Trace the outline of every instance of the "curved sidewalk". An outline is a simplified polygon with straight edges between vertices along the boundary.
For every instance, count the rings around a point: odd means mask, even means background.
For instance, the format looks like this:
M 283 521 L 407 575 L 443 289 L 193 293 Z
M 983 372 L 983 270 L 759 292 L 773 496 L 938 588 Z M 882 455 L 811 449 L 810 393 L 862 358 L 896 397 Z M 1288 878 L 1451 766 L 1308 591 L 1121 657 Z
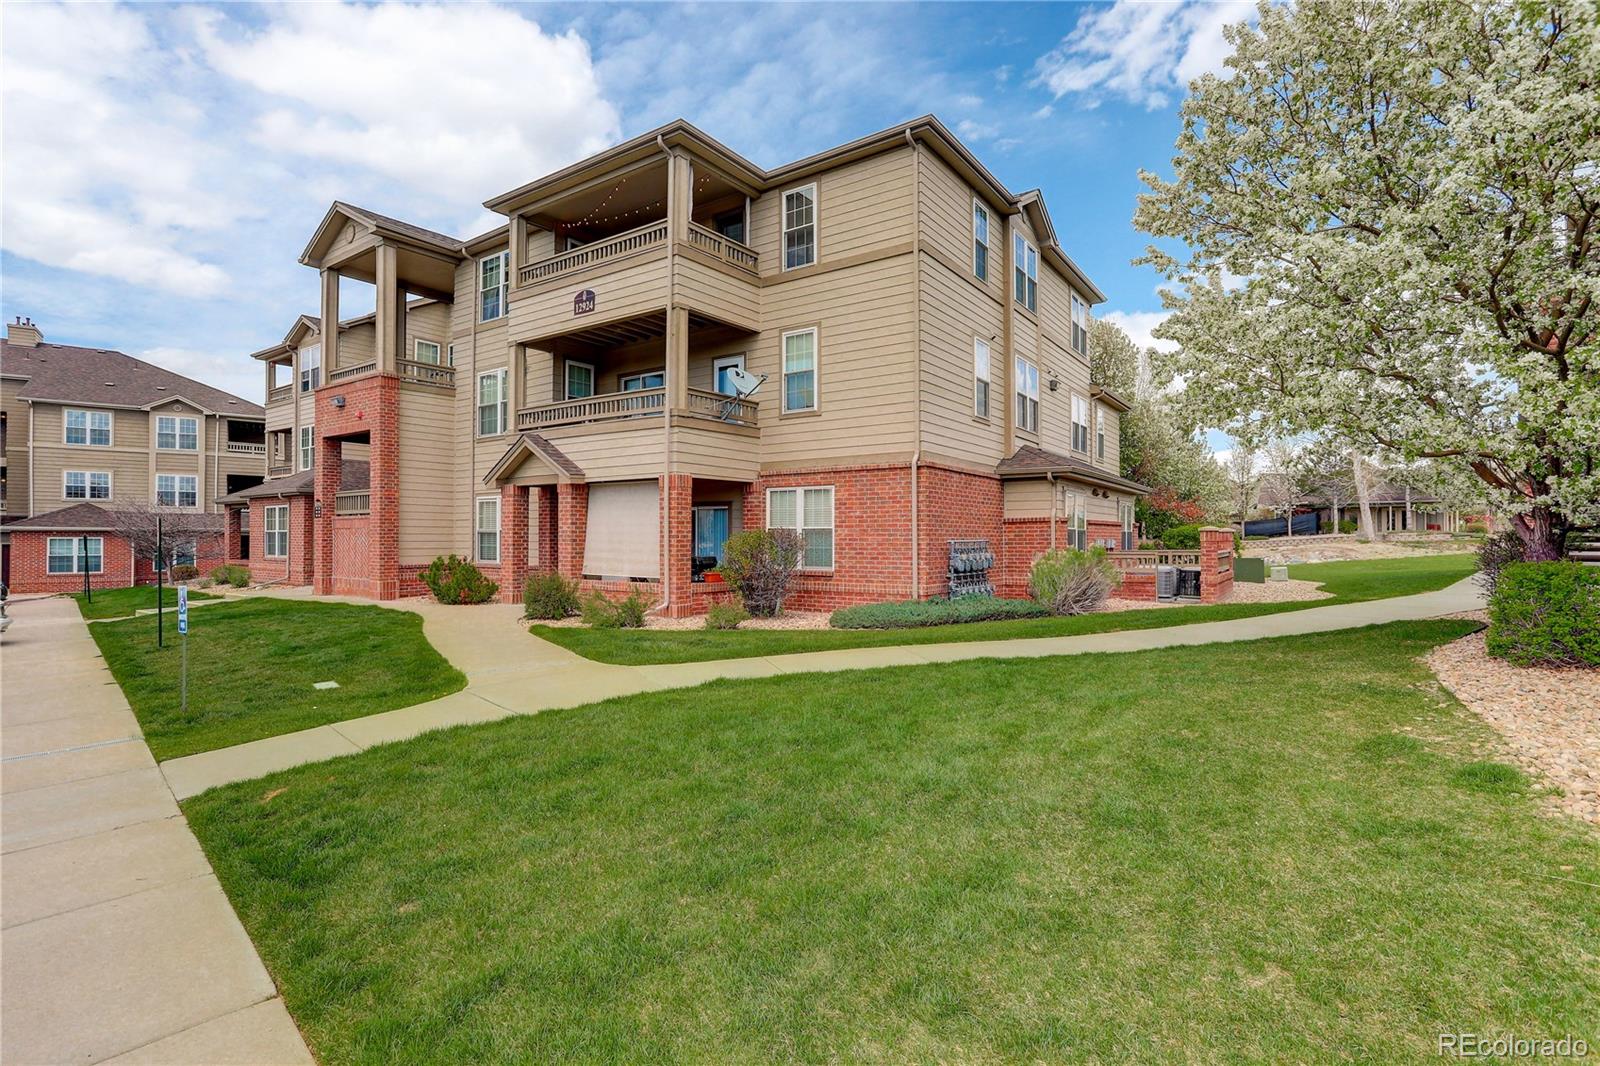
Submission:
M 422 704 L 166 761 L 160 766 L 174 794 L 182 800 L 213 787 L 411 737 L 429 730 L 581 705 L 613 697 L 695 685 L 716 679 L 768 677 L 787 673 L 836 671 L 990 658 L 1014 658 L 1131 651 L 1305 634 L 1432 617 L 1482 608 L 1484 599 L 1471 578 L 1443 590 L 1424 594 L 1162 628 L 1072 636 L 878 647 L 664 665 L 622 666 L 598 663 L 528 635 L 517 622 L 518 606 L 445 607 L 423 600 L 385 605 L 422 614 L 426 638 L 469 679 L 465 690 Z

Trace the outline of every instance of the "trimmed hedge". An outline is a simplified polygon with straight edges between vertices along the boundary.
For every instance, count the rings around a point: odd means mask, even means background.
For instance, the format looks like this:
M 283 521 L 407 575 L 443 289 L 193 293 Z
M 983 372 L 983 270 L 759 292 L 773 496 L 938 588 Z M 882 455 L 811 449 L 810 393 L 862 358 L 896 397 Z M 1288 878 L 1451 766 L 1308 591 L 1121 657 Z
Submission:
M 1600 569 L 1572 562 L 1520 562 L 1502 567 L 1489 602 L 1490 623 L 1486 638 L 1488 653 L 1521 666 L 1539 665 L 1600 667 Z
M 1047 605 L 1031 600 L 1017 600 L 988 596 L 966 596 L 950 599 L 898 601 L 852 606 L 836 610 L 829 619 L 832 627 L 846 629 L 884 629 L 911 628 L 993 620 L 1040 617 L 1048 616 L 1051 612 Z
M 470 561 L 453 554 L 436 558 L 418 575 L 439 603 L 452 605 L 485 603 L 494 598 L 500 586 L 488 578 Z

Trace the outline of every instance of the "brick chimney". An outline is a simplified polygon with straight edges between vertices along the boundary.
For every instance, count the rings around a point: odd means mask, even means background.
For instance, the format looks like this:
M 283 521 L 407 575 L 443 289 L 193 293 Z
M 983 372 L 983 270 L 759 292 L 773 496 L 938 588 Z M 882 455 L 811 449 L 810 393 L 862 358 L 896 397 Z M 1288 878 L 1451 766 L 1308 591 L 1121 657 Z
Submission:
M 42 340 L 42 332 L 30 319 L 18 316 L 13 323 L 7 325 L 5 338 L 7 342 L 24 347 L 36 347 Z

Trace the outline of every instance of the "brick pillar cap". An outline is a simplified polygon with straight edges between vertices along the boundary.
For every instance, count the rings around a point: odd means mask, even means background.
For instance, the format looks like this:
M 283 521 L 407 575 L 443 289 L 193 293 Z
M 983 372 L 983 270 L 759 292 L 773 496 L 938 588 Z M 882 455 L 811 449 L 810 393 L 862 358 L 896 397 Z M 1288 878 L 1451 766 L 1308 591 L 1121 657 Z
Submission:
M 1200 532 L 1218 532 L 1231 534 L 1236 531 L 1229 527 L 1222 527 L 1206 526 L 1199 529 Z

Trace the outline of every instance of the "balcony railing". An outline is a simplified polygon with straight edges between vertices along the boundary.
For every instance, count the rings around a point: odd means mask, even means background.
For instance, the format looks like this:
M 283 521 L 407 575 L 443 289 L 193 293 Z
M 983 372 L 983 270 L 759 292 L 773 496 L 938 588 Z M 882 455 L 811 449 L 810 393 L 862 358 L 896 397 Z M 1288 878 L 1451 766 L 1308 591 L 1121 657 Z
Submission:
M 369 361 L 361 364 L 334 369 L 328 373 L 328 381 L 332 382 L 350 379 L 372 372 L 376 369 L 376 361 Z
M 275 461 L 269 465 L 268 470 L 269 477 L 275 477 L 286 476 L 294 473 L 294 467 L 292 462 L 284 461 Z
M 1197 551 L 1113 551 L 1107 553 L 1107 558 L 1118 570 L 1126 572 L 1152 572 L 1159 566 L 1169 566 L 1197 568 L 1201 565 L 1201 553 Z
M 235 454 L 255 456 L 263 456 L 267 453 L 265 443 L 258 443 L 227 441 L 225 445 L 225 451 L 230 454 Z
M 410 360 L 399 360 L 398 365 L 399 377 L 404 382 L 411 382 L 443 388 L 454 388 L 455 380 L 455 371 L 453 367 L 433 363 Z
M 754 250 L 743 244 L 726 237 L 710 229 L 691 222 L 688 227 L 688 243 L 705 251 L 716 258 L 754 274 L 758 267 L 758 255 Z
M 364 515 L 370 513 L 370 490 L 351 490 L 338 492 L 335 496 L 334 511 L 335 515 Z
M 521 410 L 517 413 L 517 429 L 522 430 L 536 430 L 562 425 L 638 417 L 657 414 L 665 407 L 665 388 L 654 388 L 607 394 L 546 404 Z
M 687 406 L 691 412 L 705 415 L 718 420 L 740 425 L 757 426 L 758 405 L 755 401 L 691 387 L 688 391 Z
M 289 383 L 271 388 L 268 392 L 267 397 L 267 403 L 270 404 L 290 399 L 293 394 L 293 384 Z
M 519 272 L 518 283 L 523 285 L 620 258 L 666 242 L 668 233 L 667 220 L 660 220 L 522 267 Z

